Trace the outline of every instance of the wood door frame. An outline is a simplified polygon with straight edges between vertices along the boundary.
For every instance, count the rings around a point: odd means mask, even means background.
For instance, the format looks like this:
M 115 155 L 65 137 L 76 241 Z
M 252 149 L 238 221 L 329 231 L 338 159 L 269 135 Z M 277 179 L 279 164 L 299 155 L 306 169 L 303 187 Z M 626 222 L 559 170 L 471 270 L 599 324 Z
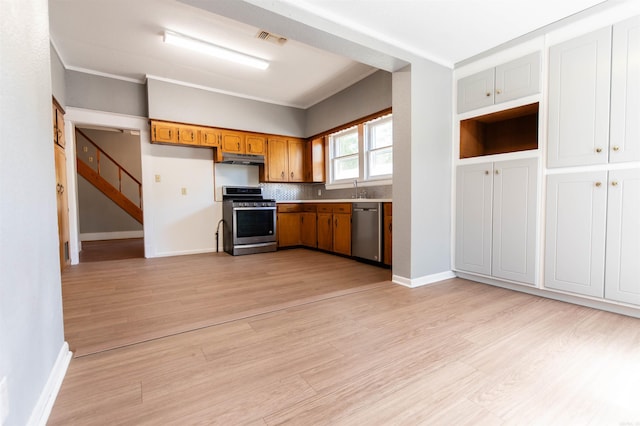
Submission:
M 81 247 L 79 229 L 78 194 L 76 161 L 69 161 L 69 158 L 76 159 L 76 145 L 75 132 L 76 126 L 88 125 L 135 130 L 140 131 L 142 182 L 144 187 L 151 188 L 150 177 L 145 178 L 148 174 L 144 172 L 151 169 L 150 160 L 148 154 L 151 139 L 151 135 L 148 118 L 72 107 L 67 107 L 65 117 L 65 136 L 67 143 L 65 149 L 67 157 L 67 175 L 69 214 L 69 251 L 72 266 L 79 263 L 79 252 Z M 145 257 L 149 257 L 148 246 L 153 243 L 153 237 L 144 225 L 143 230 L 145 242 Z M 144 223 L 151 223 L 150 209 L 145 209 L 143 213 Z M 145 193 L 143 189 L 143 206 L 149 206 Z

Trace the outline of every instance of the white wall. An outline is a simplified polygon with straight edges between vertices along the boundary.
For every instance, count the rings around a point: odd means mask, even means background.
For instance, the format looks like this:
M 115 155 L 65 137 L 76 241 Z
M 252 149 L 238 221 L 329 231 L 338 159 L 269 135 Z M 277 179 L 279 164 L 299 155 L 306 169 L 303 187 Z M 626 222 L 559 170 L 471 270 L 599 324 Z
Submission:
M 149 118 L 241 130 L 298 137 L 304 137 L 304 110 L 296 108 L 283 106 L 252 100 L 164 81 L 149 77 L 147 85 L 149 112 Z
M 195 148 L 148 144 L 145 148 L 144 175 L 152 178 L 150 183 L 144 187 L 145 199 L 145 219 L 150 218 L 145 224 L 145 236 L 152 236 L 145 243 L 148 257 L 200 253 L 215 250 L 215 226 L 221 215 L 214 206 L 213 163 L 213 154 L 211 149 Z M 156 176 L 160 177 L 160 182 L 155 181 Z M 183 187 L 186 191 L 186 195 L 182 195 Z
M 6 425 L 27 425 L 30 418 L 40 418 L 50 392 L 60 353 L 68 353 L 63 335 L 61 284 L 58 248 L 57 219 L 51 103 L 52 88 L 47 0 L 42 0 L 1 1 L 3 23 L 0 27 L 0 55 L 1 61 L 0 98 L 0 218 L 0 379 L 7 378 L 9 410 Z

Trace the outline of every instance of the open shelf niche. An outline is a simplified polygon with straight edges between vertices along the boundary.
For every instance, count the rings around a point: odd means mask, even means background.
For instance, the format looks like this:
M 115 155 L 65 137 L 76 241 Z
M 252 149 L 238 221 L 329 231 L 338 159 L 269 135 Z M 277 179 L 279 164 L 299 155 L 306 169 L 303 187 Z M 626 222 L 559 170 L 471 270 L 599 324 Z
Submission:
M 536 149 L 538 148 L 538 132 L 539 102 L 518 107 L 460 121 L 460 159 L 467 158 Z

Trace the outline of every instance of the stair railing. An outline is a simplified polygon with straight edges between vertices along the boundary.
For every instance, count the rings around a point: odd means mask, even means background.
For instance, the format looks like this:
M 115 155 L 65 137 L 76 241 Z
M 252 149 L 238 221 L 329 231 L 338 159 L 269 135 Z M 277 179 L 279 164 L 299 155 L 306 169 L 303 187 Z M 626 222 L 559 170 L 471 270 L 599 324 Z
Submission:
M 139 181 L 113 158 L 99 147 L 93 140 L 80 129 L 76 128 L 75 130 L 90 144 L 96 149 L 96 171 L 100 176 L 104 178 L 101 174 L 101 157 L 105 157 L 113 163 L 118 169 L 118 190 L 122 195 L 127 196 L 122 191 L 122 177 L 123 171 L 137 186 L 139 199 L 138 206 L 142 209 L 142 183 Z

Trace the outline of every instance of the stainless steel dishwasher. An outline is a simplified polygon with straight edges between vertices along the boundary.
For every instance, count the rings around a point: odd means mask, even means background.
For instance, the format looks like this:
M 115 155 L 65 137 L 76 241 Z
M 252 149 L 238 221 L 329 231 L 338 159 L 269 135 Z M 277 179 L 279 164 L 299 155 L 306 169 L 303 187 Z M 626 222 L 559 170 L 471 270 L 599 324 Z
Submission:
M 383 218 L 382 203 L 378 202 L 354 202 L 352 207 L 352 256 L 377 262 L 382 262 L 382 232 Z

